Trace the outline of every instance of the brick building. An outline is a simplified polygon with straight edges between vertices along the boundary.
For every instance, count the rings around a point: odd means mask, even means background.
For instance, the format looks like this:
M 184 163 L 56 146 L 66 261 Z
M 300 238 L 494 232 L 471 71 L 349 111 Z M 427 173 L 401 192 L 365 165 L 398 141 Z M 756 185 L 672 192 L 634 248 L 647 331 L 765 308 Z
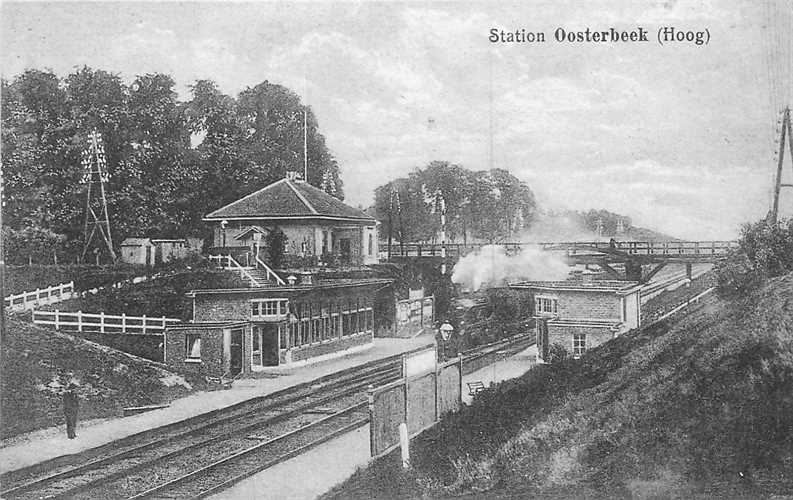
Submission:
M 247 247 L 252 254 L 258 254 L 267 234 L 277 227 L 287 236 L 285 254 L 303 257 L 314 257 L 320 261 L 338 260 L 341 264 L 362 265 L 378 263 L 378 243 L 376 220 L 358 209 L 349 206 L 318 188 L 292 176 L 276 182 L 208 214 L 203 220 L 213 225 L 213 247 L 226 249 Z
M 641 286 L 634 282 L 610 280 L 592 280 L 590 275 L 584 275 L 583 279 L 560 281 L 530 281 L 511 284 L 510 288 L 527 292 L 533 295 L 534 310 L 533 315 L 536 321 L 536 326 L 538 357 L 547 361 L 549 347 L 556 343 L 564 346 L 573 356 L 578 357 L 587 349 L 595 347 L 621 334 L 638 327 L 641 323 L 640 292 Z
M 232 289 L 193 290 L 189 295 L 193 300 L 193 319 L 190 324 L 168 329 L 165 333 L 164 363 L 180 371 L 191 371 L 213 376 L 252 376 L 273 367 L 284 366 L 291 367 L 371 347 L 379 315 L 394 315 L 392 280 L 372 278 L 367 279 L 338 279 L 281 286 Z M 379 296 L 382 300 L 391 307 L 376 303 Z M 386 323 L 394 323 L 391 317 Z

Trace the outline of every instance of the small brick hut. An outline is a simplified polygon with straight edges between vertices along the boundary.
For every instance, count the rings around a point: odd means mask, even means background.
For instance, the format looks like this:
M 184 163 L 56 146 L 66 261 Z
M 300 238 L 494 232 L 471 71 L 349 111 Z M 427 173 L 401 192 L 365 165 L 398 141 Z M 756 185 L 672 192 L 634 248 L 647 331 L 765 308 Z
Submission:
M 547 360 L 549 347 L 554 344 L 559 344 L 565 347 L 573 356 L 578 357 L 585 351 L 639 326 L 641 322 L 640 293 L 641 286 L 635 282 L 611 280 L 594 280 L 588 275 L 584 275 L 583 279 L 560 281 L 531 281 L 509 284 L 510 288 L 531 293 L 534 300 L 534 316 L 536 323 L 538 358 Z

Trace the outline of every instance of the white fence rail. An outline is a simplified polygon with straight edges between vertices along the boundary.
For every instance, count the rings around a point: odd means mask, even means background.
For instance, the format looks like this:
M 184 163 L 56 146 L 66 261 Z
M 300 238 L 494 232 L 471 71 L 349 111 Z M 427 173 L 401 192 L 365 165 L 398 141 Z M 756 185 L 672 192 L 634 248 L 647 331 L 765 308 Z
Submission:
M 31 309 L 40 306 L 59 302 L 71 298 L 76 295 L 73 281 L 68 283 L 63 283 L 43 289 L 12 295 L 5 297 L 5 306 L 12 311 L 21 311 Z
M 182 323 L 180 319 L 161 317 L 157 317 L 117 315 L 110 315 L 103 313 L 95 313 L 51 311 L 34 311 L 32 313 L 32 321 L 37 324 L 44 325 L 54 325 L 57 330 L 85 332 L 138 334 L 162 334 L 167 327 Z

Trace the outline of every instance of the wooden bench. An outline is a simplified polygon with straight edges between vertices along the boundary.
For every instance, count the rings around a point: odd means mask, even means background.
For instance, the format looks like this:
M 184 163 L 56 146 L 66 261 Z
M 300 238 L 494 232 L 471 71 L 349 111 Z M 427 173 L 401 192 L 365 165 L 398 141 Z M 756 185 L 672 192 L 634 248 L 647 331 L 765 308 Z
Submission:
M 473 381 L 475 382 L 471 382 L 467 383 L 469 390 L 469 395 L 474 395 L 484 390 L 485 390 L 485 386 L 483 382 L 481 381 Z

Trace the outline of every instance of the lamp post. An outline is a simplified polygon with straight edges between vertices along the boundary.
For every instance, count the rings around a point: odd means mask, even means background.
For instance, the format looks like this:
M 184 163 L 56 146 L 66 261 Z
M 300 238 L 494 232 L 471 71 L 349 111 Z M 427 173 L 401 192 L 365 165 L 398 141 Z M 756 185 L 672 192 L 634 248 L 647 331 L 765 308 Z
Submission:
M 448 321 L 444 321 L 440 328 L 441 337 L 443 341 L 443 357 L 445 361 L 447 357 L 447 343 L 451 337 L 454 330 L 454 328 Z

